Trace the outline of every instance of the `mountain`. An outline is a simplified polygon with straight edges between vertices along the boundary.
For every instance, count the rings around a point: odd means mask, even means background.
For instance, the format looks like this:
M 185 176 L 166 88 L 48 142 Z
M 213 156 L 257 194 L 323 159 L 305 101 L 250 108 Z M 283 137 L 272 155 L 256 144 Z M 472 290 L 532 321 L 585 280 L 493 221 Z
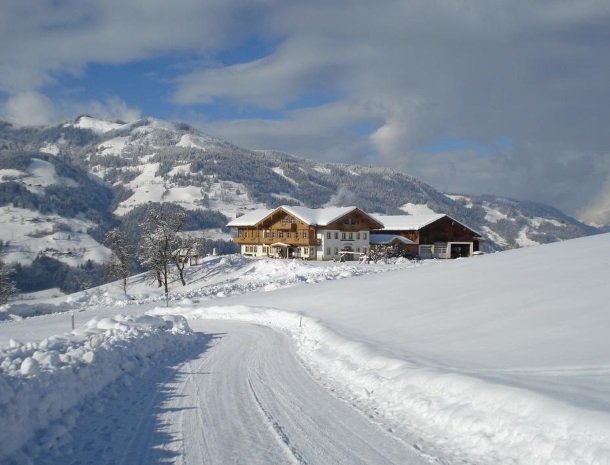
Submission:
M 42 254 L 73 266 L 104 261 L 110 252 L 100 243 L 107 228 L 122 224 L 137 238 L 139 222 L 147 205 L 152 202 L 172 202 L 192 212 L 191 229 L 205 229 L 207 237 L 230 239 L 221 229 L 228 220 L 253 209 L 287 204 L 317 207 L 328 205 L 356 205 L 372 213 L 397 214 L 435 211 L 445 213 L 468 225 L 486 237 L 486 247 L 491 251 L 550 242 L 592 234 L 599 232 L 547 205 L 492 196 L 468 196 L 443 193 L 411 176 L 381 167 L 316 162 L 276 151 L 249 150 L 204 134 L 188 125 L 146 118 L 131 123 L 103 121 L 84 114 L 74 120 L 48 127 L 17 127 L 0 122 L 0 240 L 10 242 L 5 260 L 28 264 Z

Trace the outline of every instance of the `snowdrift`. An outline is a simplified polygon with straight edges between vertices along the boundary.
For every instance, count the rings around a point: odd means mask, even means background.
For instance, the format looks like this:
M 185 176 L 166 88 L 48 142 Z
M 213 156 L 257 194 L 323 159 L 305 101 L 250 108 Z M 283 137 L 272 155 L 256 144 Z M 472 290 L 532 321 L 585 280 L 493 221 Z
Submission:
M 89 321 L 84 329 L 61 336 L 50 337 L 38 343 L 22 344 L 12 340 L 11 346 L 0 350 L 0 424 L 0 463 L 15 454 L 40 431 L 35 443 L 38 448 L 51 447 L 62 436 L 66 434 L 74 420 L 68 411 L 122 376 L 133 375 L 161 359 L 169 353 L 182 349 L 196 339 L 183 316 L 168 315 L 161 317 L 145 316 L 133 317 L 119 315 L 113 318 L 96 318 Z
M 336 280 L 418 266 L 422 262 L 410 261 L 402 258 L 394 259 L 392 263 L 379 265 L 371 264 L 324 262 L 312 262 L 292 260 L 253 259 L 238 255 L 205 257 L 202 264 L 185 269 L 187 285 L 183 287 L 176 281 L 172 282 L 170 288 L 170 300 L 176 302 L 183 299 L 202 300 L 226 297 L 259 291 L 265 292 L 306 283 L 310 284 L 331 280 Z M 119 283 L 106 284 L 97 288 L 55 298 L 26 301 L 15 301 L 0 307 L 0 320 L 17 319 L 62 312 L 91 310 L 109 307 L 126 307 L 165 301 L 163 291 L 157 288 L 150 274 L 144 273 L 129 278 L 128 295 L 124 294 Z

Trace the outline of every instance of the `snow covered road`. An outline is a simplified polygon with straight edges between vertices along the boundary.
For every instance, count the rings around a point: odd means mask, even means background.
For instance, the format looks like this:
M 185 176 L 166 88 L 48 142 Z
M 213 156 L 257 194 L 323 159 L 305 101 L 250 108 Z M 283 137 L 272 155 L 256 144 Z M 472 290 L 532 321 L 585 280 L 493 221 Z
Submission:
M 220 334 L 218 343 L 212 350 L 185 366 L 184 380 L 177 402 L 176 419 L 171 422 L 178 424 L 183 435 L 184 463 L 226 464 L 231 463 L 266 464 L 294 463 L 303 464 L 417 464 L 425 462 L 410 446 L 403 443 L 318 385 L 296 359 L 290 340 L 284 335 L 267 327 L 235 322 L 208 321 L 192 321 L 193 328 Z
M 290 339 L 283 334 L 267 327 L 231 321 L 192 321 L 193 330 L 205 332 L 199 348 L 175 366 L 151 374 L 127 387 L 110 387 L 111 395 L 105 394 L 90 412 L 84 411 L 71 434 L 71 440 L 54 454 L 34 458 L 36 463 L 122 463 L 131 465 L 161 463 L 196 464 L 377 464 L 421 464 L 430 462 L 410 445 L 397 438 L 325 390 L 313 379 L 296 358 Z M 88 417 L 97 411 L 95 422 Z

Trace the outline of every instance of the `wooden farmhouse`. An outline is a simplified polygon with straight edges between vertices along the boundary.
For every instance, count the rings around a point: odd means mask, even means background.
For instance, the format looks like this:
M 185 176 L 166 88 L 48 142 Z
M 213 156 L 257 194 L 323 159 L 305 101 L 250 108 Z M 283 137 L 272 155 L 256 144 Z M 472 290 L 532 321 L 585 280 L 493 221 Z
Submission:
M 226 225 L 238 231 L 234 238 L 244 255 L 259 257 L 298 258 L 310 260 L 355 259 L 368 253 L 371 247 L 395 246 L 403 250 L 406 256 L 425 258 L 454 258 L 470 256 L 479 251 L 483 238 L 475 231 L 444 214 L 390 216 L 370 215 L 356 207 L 337 207 L 314 209 L 298 206 L 281 206 L 274 209 L 255 210 L 235 219 Z
M 240 246 L 242 254 L 259 257 L 263 256 L 283 258 L 298 258 L 310 260 L 323 260 L 336 259 L 344 257 L 351 258 L 367 253 L 370 246 L 369 238 L 371 230 L 384 227 L 380 221 L 356 207 L 337 207 L 314 209 L 298 206 L 281 206 L 271 210 L 255 210 L 233 220 L 227 226 L 237 229 L 237 234 L 234 239 Z
M 480 234 L 445 214 L 427 214 L 423 215 L 375 216 L 384 226 L 371 231 L 371 246 L 394 245 L 403 249 L 407 255 L 424 259 L 431 258 L 455 258 L 472 256 L 476 252 L 480 251 L 483 239 Z

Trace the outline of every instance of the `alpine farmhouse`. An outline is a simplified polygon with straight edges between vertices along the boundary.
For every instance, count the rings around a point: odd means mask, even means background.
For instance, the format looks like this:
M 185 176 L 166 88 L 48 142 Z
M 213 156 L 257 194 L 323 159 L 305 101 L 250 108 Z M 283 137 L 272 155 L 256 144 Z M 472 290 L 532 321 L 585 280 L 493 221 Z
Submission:
M 365 254 L 373 247 L 395 245 L 403 249 L 406 255 L 423 258 L 453 258 L 470 256 L 479 251 L 483 238 L 475 231 L 444 214 L 420 215 L 382 216 L 371 215 L 356 207 L 335 207 L 315 209 L 298 206 L 280 206 L 274 209 L 264 209 L 254 210 L 226 224 L 237 231 L 234 240 L 240 246 L 241 254 L 258 257 L 294 258 L 311 260 L 353 259 Z

